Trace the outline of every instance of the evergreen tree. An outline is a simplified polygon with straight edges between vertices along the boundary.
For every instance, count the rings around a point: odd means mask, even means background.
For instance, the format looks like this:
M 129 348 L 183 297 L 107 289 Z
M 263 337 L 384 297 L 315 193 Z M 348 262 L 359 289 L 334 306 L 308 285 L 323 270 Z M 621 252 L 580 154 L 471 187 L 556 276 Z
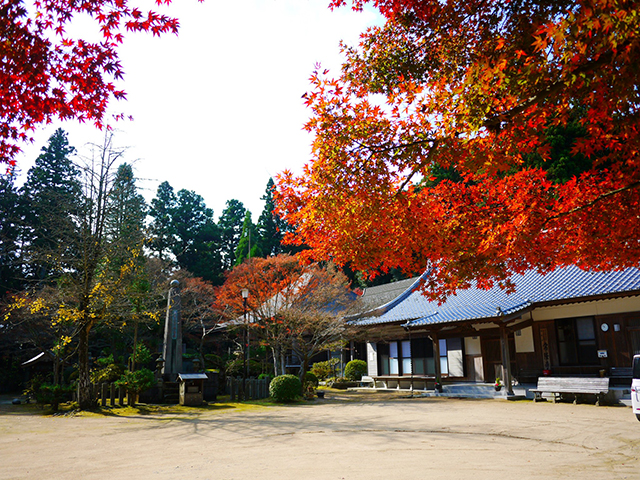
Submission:
M 221 241 L 221 247 L 222 265 L 224 270 L 228 270 L 232 268 L 235 263 L 235 252 L 241 237 L 243 222 L 246 214 L 246 210 L 240 201 L 234 199 L 226 201 L 226 207 L 219 219 L 218 224 L 220 229 Z
M 149 214 L 153 219 L 149 227 L 149 232 L 151 237 L 150 246 L 152 251 L 155 252 L 160 259 L 165 259 L 171 252 L 175 244 L 175 234 L 173 222 L 173 218 L 174 212 L 177 207 L 177 199 L 173 188 L 166 180 L 157 188 L 156 198 L 152 199 L 151 206 Z
M 220 235 L 213 219 L 213 211 L 205 205 L 203 198 L 195 192 L 183 189 L 178 192 L 176 207 L 173 212 L 172 225 L 176 240 L 172 250 L 179 265 L 194 275 L 219 284 L 222 279 L 222 271 L 219 251 Z
M 144 240 L 144 222 L 147 210 L 147 206 L 143 196 L 138 193 L 138 189 L 135 183 L 135 179 L 131 165 L 125 163 L 119 166 L 114 181 L 113 187 L 109 196 L 109 205 L 106 223 L 107 236 L 111 245 L 121 250 L 134 247 L 142 247 Z
M 257 242 L 258 238 L 256 226 L 252 223 L 250 211 L 246 211 L 241 237 L 235 252 L 235 264 L 236 266 L 241 264 L 248 258 L 262 257 L 263 255 L 261 250 Z
M 34 165 L 28 172 L 26 181 L 21 191 L 25 201 L 25 227 L 22 240 L 25 245 L 25 258 L 28 263 L 27 272 L 28 277 L 39 281 L 51 278 L 63 271 L 69 269 L 78 251 L 80 238 L 77 220 L 83 209 L 83 195 L 78 170 L 70 158 L 76 149 L 68 144 L 67 134 L 59 128 L 49 139 L 48 145 L 43 148 Z
M 22 272 L 20 266 L 20 253 L 18 239 L 21 220 L 21 206 L 20 197 L 14 183 L 15 179 L 13 167 L 4 175 L 0 175 L 0 300 L 9 292 L 18 289 L 22 283 Z
M 282 252 L 282 243 L 283 232 L 286 227 L 285 223 L 279 218 L 275 212 L 275 202 L 273 196 L 273 191 L 275 187 L 274 181 L 270 178 L 268 182 L 264 196 L 260 199 L 266 201 L 263 210 L 258 220 L 257 227 L 258 237 L 256 243 L 259 246 L 262 253 L 265 257 L 276 255 Z

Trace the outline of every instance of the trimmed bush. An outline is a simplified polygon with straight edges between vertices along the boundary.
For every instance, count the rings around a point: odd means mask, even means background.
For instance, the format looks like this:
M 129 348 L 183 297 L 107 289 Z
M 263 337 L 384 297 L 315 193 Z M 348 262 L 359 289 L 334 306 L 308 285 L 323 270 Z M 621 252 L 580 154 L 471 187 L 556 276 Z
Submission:
M 302 385 L 299 378 L 295 375 L 285 374 L 287 375 L 276 376 L 271 382 L 269 388 L 270 396 L 279 402 L 286 402 L 293 401 L 302 394 Z
M 328 361 L 317 362 L 313 364 L 310 371 L 320 380 L 324 380 L 336 374 L 335 370 L 338 363 L 339 363 L 339 359 L 333 358 Z
M 310 384 L 316 389 L 319 385 L 319 380 L 316 375 L 315 375 L 311 372 L 306 372 L 305 375 L 305 385 Z
M 362 376 L 367 374 L 367 365 L 365 361 L 361 360 L 353 360 L 348 362 L 345 368 L 344 376 L 349 380 L 353 381 L 357 381 L 361 380 Z

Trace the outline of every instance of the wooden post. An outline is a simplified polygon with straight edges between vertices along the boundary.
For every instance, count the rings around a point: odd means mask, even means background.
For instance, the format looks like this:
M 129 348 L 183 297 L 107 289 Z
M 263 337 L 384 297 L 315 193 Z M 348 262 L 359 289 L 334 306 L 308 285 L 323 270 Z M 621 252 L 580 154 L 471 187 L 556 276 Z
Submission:
M 235 385 L 235 379 L 231 376 L 228 380 L 228 384 L 230 392 L 230 402 L 234 402 L 236 398 L 235 391 L 236 386 Z
M 442 380 L 441 379 L 441 373 L 440 354 L 439 339 L 437 333 L 433 333 L 429 336 L 432 340 L 433 344 L 434 366 L 435 370 L 435 380 L 436 384 L 441 384 Z
M 500 325 L 501 340 L 502 362 L 504 379 L 507 395 L 514 395 L 512 384 L 512 378 L 510 357 L 508 337 L 508 331 L 505 325 Z
M 121 386 L 119 387 L 118 388 L 118 401 L 120 407 L 124 406 L 125 387 Z
M 237 398 L 239 402 L 246 400 L 245 387 L 246 387 L 245 380 L 243 377 L 238 383 L 238 387 Z
M 110 385 L 110 405 L 111 407 L 115 407 L 115 385 L 116 384 L 112 383 Z
M 105 407 L 107 404 L 107 385 L 109 385 L 105 382 L 101 382 L 101 406 Z

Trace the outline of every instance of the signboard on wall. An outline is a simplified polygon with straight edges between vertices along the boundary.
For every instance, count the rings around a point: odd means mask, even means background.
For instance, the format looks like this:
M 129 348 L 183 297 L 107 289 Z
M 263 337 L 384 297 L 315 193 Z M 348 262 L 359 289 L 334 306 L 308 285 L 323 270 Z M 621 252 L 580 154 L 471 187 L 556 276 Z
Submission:
M 543 327 L 540 330 L 541 342 L 543 362 L 543 370 L 550 370 L 551 368 L 550 351 L 547 328 Z

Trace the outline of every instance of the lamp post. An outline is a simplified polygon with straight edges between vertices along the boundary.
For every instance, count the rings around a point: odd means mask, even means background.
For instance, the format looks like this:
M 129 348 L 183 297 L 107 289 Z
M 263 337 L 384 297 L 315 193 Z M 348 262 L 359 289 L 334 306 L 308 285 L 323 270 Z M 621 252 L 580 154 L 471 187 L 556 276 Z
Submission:
M 243 319 L 244 323 L 243 338 L 243 400 L 246 400 L 246 380 L 248 376 L 247 362 L 248 348 L 249 336 L 248 332 L 247 319 L 247 300 L 249 296 L 249 291 L 247 288 L 243 288 L 241 292 L 243 301 Z

